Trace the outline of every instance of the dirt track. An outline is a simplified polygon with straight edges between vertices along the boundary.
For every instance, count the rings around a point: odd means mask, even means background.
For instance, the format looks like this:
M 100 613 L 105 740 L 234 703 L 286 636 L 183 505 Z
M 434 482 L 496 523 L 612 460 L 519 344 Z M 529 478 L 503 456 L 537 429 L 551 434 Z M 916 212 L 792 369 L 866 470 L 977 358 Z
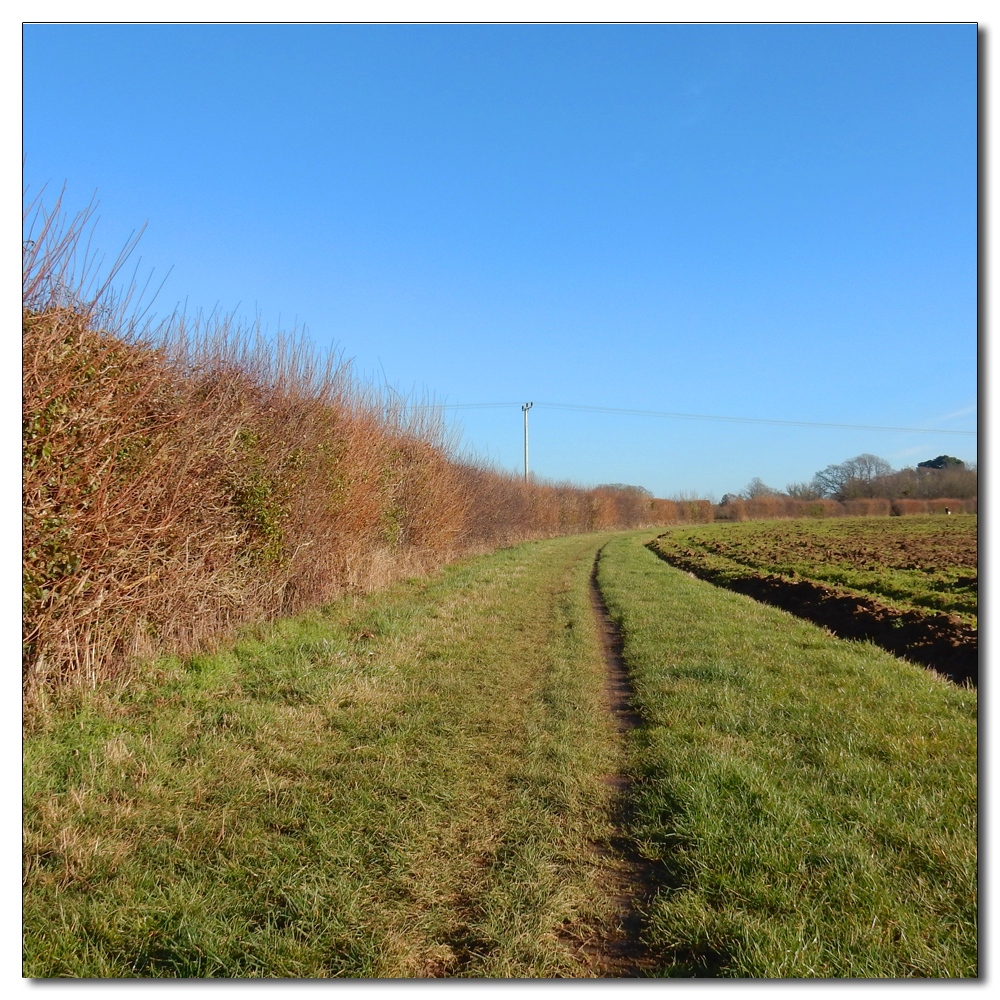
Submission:
M 643 978 L 655 965 L 642 941 L 646 907 L 663 881 L 657 865 L 642 857 L 631 839 L 627 837 L 629 780 L 625 774 L 617 773 L 605 776 L 604 780 L 613 791 L 613 819 L 620 833 L 605 844 L 595 844 L 595 851 L 612 864 L 617 876 L 615 896 L 619 911 L 619 925 L 608 933 L 580 944 L 580 950 L 600 973 L 601 978 Z M 590 595 L 600 641 L 607 666 L 605 689 L 606 699 L 617 729 L 623 735 L 643 724 L 633 706 L 634 693 L 624 660 L 622 635 L 609 614 L 598 584 L 597 574 L 601 553 L 600 549 L 595 558 L 590 580 Z

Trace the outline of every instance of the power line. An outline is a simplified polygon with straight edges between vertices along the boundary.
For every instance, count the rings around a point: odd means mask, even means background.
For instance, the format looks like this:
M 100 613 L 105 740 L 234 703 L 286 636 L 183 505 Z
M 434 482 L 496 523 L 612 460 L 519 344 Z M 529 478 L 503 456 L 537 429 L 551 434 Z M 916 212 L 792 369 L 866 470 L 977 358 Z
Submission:
M 477 403 L 455 404 L 422 404 L 411 407 L 413 409 L 439 409 L 443 408 L 450 409 L 485 408 L 499 408 L 515 406 L 522 406 L 522 402 L 502 402 L 498 403 Z
M 574 411 L 659 417 L 677 419 L 704 420 L 722 422 L 860 430 L 961 435 L 976 436 L 978 431 L 848 424 L 710 415 L 629 409 L 555 403 L 535 402 L 534 406 L 550 409 Z M 521 402 L 442 404 L 412 407 L 416 409 L 477 409 L 522 406 Z

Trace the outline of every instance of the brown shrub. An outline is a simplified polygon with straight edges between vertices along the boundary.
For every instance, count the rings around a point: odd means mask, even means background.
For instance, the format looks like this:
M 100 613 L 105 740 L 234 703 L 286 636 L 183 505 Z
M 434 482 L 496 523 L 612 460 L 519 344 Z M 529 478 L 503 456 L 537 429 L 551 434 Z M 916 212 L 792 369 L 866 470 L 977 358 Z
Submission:
M 483 551 L 533 538 L 662 522 L 660 516 L 704 516 L 708 502 L 672 506 L 627 490 L 547 484 L 453 459 L 439 409 L 386 401 L 357 381 L 337 358 L 320 358 L 300 336 L 266 338 L 225 322 L 180 320 L 154 331 L 140 329 L 123 300 L 82 296 L 87 269 L 72 270 L 82 215 L 66 228 L 45 214 L 25 254 L 23 323 L 24 686 L 28 697 L 42 685 L 65 681 L 98 682 L 163 651 L 185 654 L 231 636 L 236 626 L 322 604 L 349 590 L 383 586 L 394 578 L 429 570 L 461 552 Z
M 787 498 L 776 496 L 762 496 L 744 501 L 744 512 L 747 518 L 752 520 L 767 519 L 775 519 L 790 516 L 787 504 Z
M 891 504 L 888 499 L 880 498 L 848 500 L 843 503 L 844 513 L 849 516 L 888 516 L 891 512 Z
M 900 499 L 892 501 L 891 508 L 891 514 L 898 516 L 904 516 L 940 514 L 978 513 L 978 498 L 966 499 L 955 499 L 941 498 L 939 499 Z
M 714 508 L 709 500 L 677 500 L 672 502 L 675 504 L 677 523 L 710 523 L 714 518 Z
M 677 505 L 675 501 L 663 499 L 653 499 L 651 502 L 651 515 L 650 519 L 651 523 L 660 524 L 669 524 L 677 522 L 678 516 Z
M 714 509 L 714 519 L 734 522 L 761 519 L 825 518 L 842 516 L 846 513 L 844 504 L 831 499 L 801 500 L 784 496 L 759 497 L 753 500 L 731 500 L 724 505 L 717 505 Z

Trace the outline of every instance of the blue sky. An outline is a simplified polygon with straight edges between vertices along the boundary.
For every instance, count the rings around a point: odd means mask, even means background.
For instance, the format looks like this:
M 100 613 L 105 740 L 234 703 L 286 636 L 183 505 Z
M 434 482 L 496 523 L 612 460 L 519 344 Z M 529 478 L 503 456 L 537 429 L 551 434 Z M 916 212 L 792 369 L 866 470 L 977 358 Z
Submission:
M 28 25 L 24 35 L 24 79 L 24 184 L 66 189 L 69 208 L 100 199 L 96 242 L 113 256 L 130 231 L 147 221 L 140 271 L 171 272 L 156 304 L 257 314 L 270 329 L 304 324 L 316 345 L 342 350 L 365 375 L 454 404 L 512 402 L 507 408 L 457 410 L 467 447 L 515 470 L 521 463 L 522 401 L 531 400 L 531 469 L 556 481 L 635 483 L 665 497 L 681 491 L 720 496 L 758 477 L 778 488 L 866 450 L 901 466 L 945 453 L 975 461 L 976 437 L 677 419 L 550 409 L 544 403 L 807 422 L 964 430 L 976 428 L 976 29 L 974 25 Z

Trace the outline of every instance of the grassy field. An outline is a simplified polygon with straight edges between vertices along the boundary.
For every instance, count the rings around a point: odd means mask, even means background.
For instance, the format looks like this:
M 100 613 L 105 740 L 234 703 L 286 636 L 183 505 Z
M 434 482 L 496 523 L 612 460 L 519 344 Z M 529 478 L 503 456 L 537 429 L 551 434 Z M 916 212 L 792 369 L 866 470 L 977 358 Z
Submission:
M 402 584 L 377 597 L 334 605 L 325 612 L 266 630 L 227 653 L 166 665 L 158 683 L 48 708 L 25 743 L 26 977 L 541 977 L 590 975 L 570 944 L 611 912 L 593 842 L 609 837 L 605 774 L 616 768 L 617 743 L 600 704 L 603 674 L 586 587 L 599 538 L 590 535 L 528 545 L 452 566 L 433 578 Z
M 661 866 L 665 885 L 655 902 L 646 935 L 665 976 L 806 977 L 965 977 L 977 975 L 977 695 L 866 644 L 838 641 L 811 624 L 668 567 L 632 537 L 610 542 L 601 561 L 600 583 L 610 609 L 621 624 L 644 727 L 632 735 L 630 757 L 635 784 L 632 835 Z
M 843 642 L 787 614 L 686 576 L 643 547 L 653 532 L 568 537 L 518 546 L 264 629 L 217 655 L 166 663 L 147 683 L 75 693 L 38 707 L 25 738 L 25 976 L 77 978 L 592 977 L 603 970 L 579 945 L 607 938 L 621 912 L 613 844 L 629 843 L 657 872 L 643 934 L 653 974 L 666 977 L 947 977 L 976 975 L 976 695 L 865 644 Z M 604 542 L 598 576 L 612 615 L 620 622 L 643 725 L 621 738 L 613 729 L 602 691 L 604 668 L 586 587 L 596 551 Z M 620 814 L 610 808 L 608 774 L 631 776 L 630 804 Z
M 916 610 L 954 615 L 974 626 L 977 621 L 978 581 L 978 516 L 961 514 L 952 516 L 853 518 L 775 522 L 761 522 L 691 527 L 668 532 L 658 538 L 654 546 L 666 556 L 685 555 L 717 573 L 734 576 L 768 572 L 790 579 L 809 579 L 869 596 L 900 610 Z

